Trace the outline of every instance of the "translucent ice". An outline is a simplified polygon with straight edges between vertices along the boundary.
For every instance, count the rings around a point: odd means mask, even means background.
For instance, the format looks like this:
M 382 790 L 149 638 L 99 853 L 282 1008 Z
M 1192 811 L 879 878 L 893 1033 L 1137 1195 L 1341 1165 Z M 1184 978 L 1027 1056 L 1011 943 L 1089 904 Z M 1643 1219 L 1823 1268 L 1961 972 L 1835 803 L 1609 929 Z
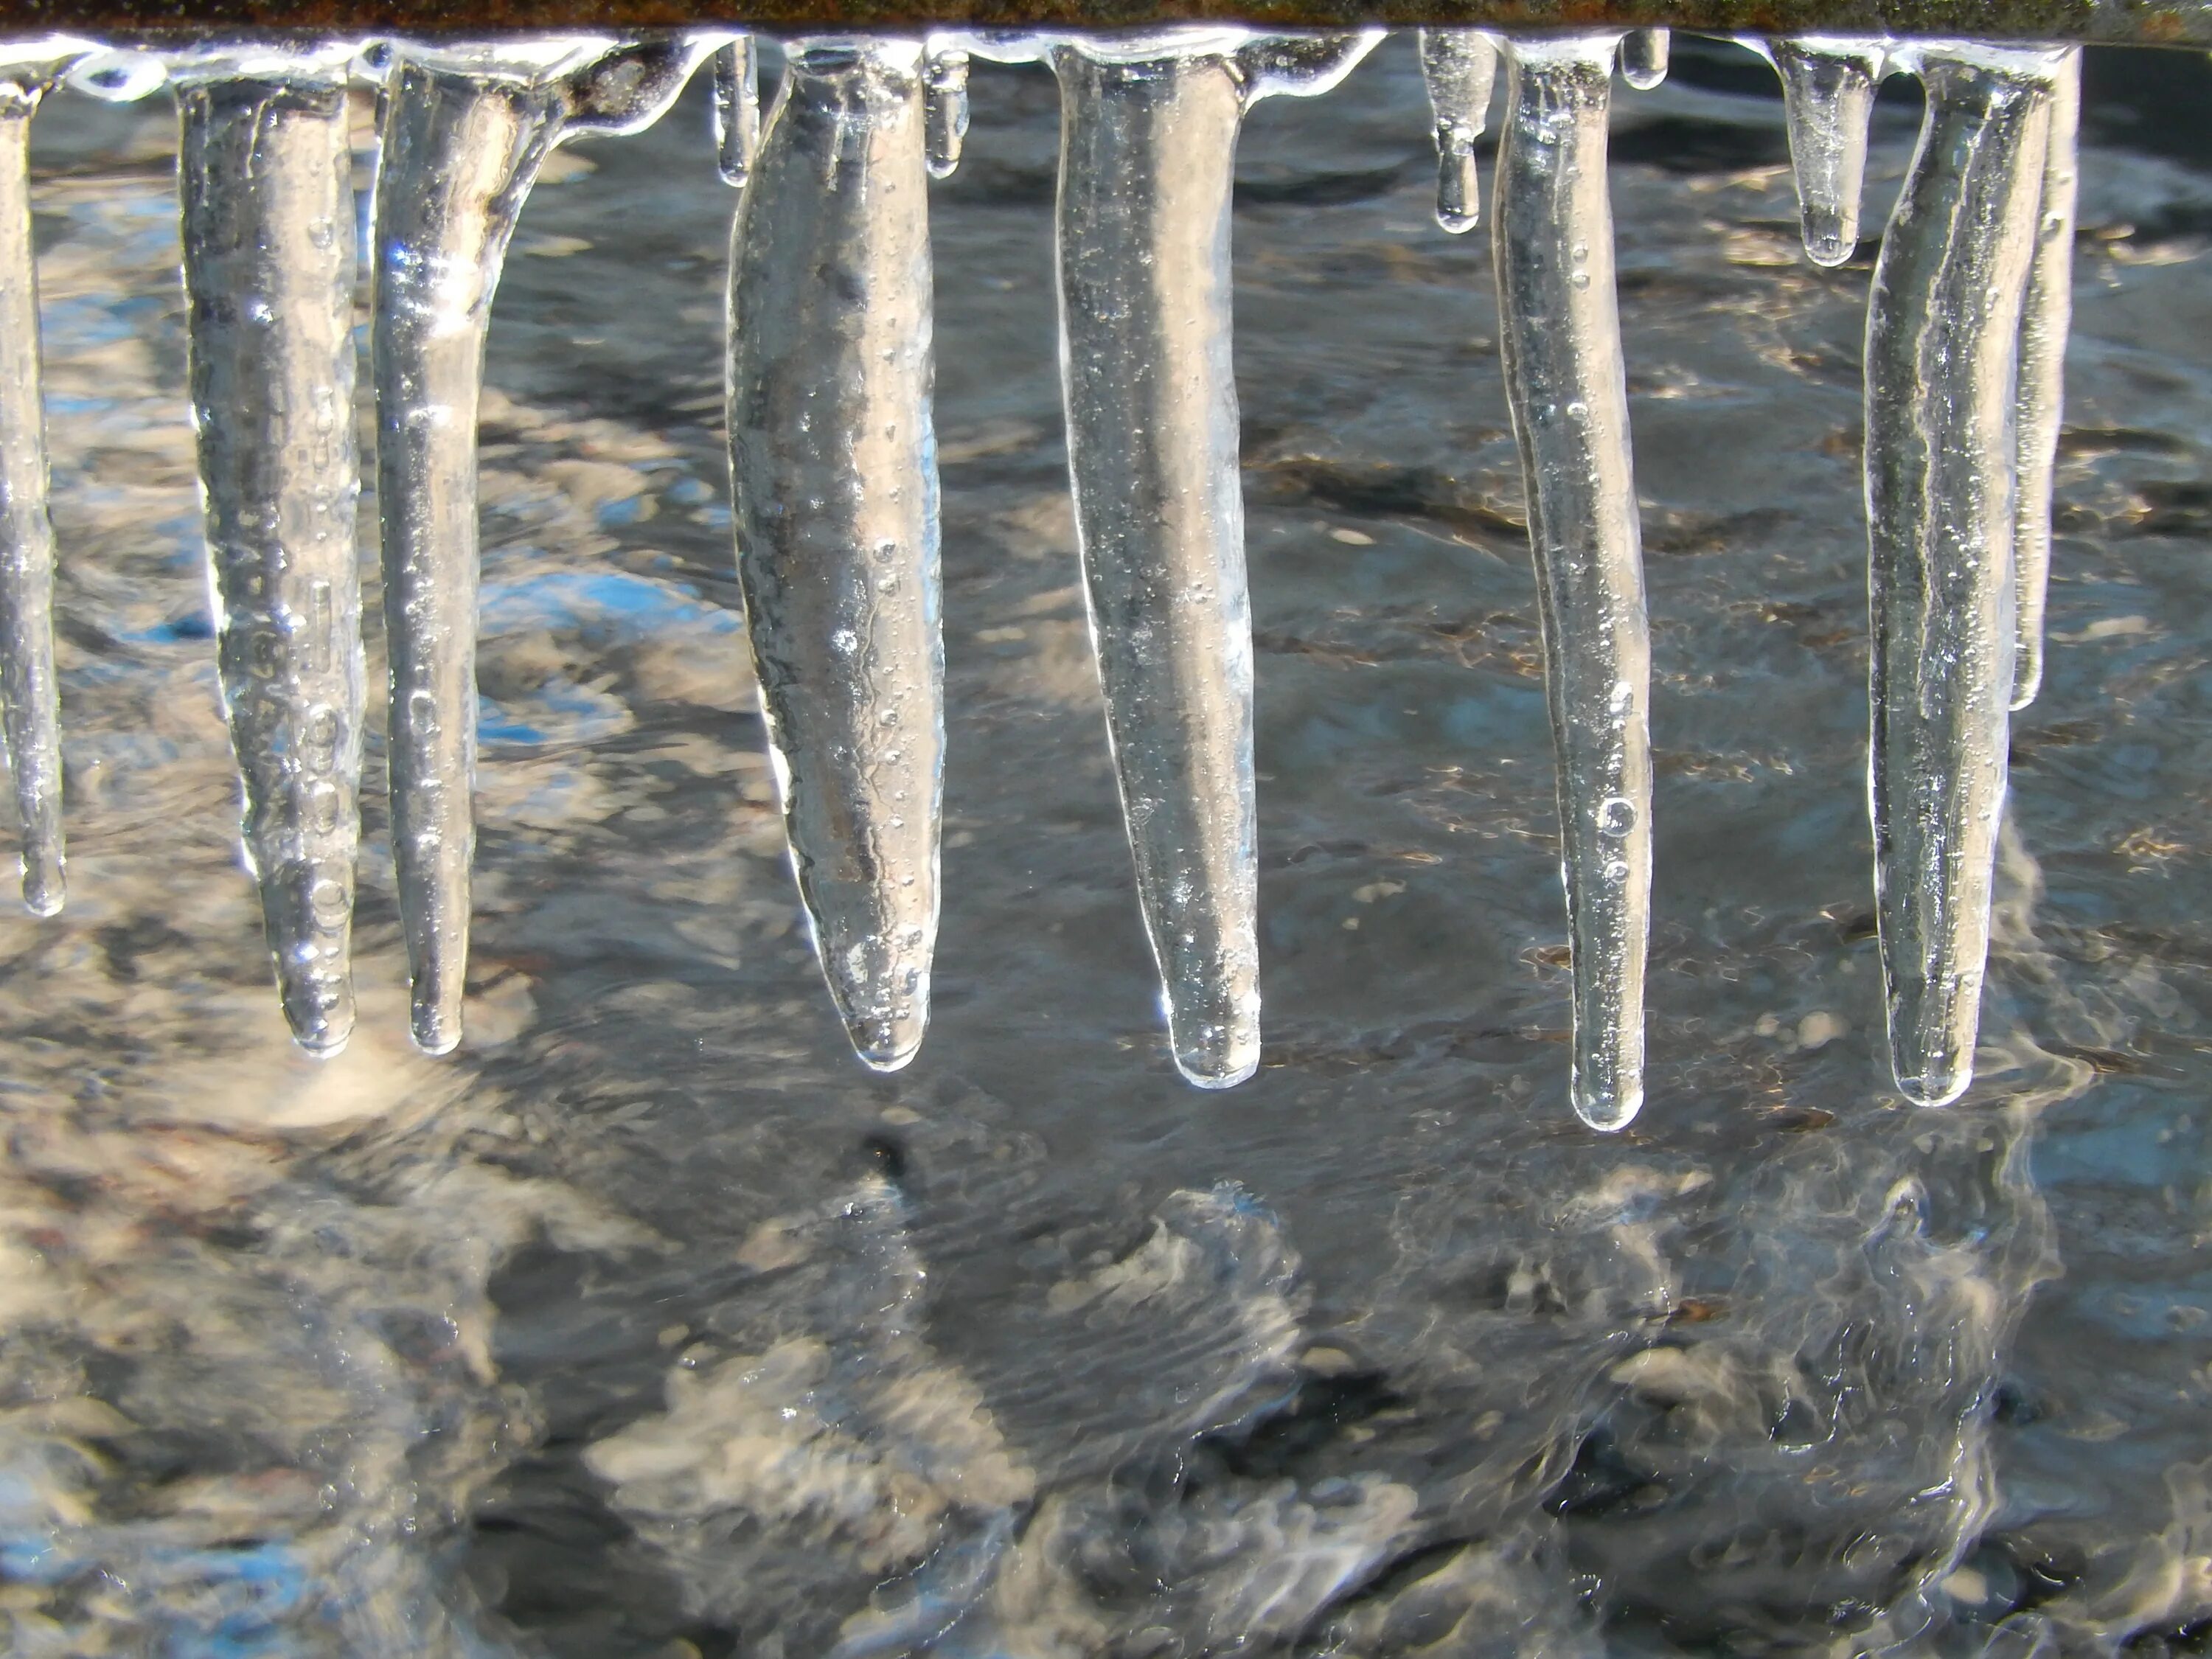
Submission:
M 1649 647 L 1606 172 L 1607 110 L 1617 32 L 1509 38 L 1510 76 L 1498 167 L 1492 229 L 1505 381 L 1523 465 L 1555 751 L 1573 983 L 1572 1098 L 1576 1111 L 1595 1128 L 1620 1128 L 1634 1116 L 1643 1101 L 1644 981 L 1650 894 L 1650 774 L 1648 732 Z
M 2016 403 L 2018 477 L 2014 540 L 2017 656 L 2013 705 L 2015 709 L 2033 702 L 2040 688 L 2044 667 L 2044 623 L 2051 553 L 2052 482 L 2063 409 L 2065 348 L 2070 325 L 2081 58 L 2078 48 L 2067 51 L 2055 75 L 2037 243 L 2022 318 Z
M 925 63 L 925 106 L 928 171 L 933 178 L 949 177 L 958 167 L 969 122 L 969 53 L 961 46 L 940 38 L 933 39 Z
M 280 52 L 201 52 L 172 60 L 180 121 L 179 174 L 190 377 L 224 704 L 244 784 L 244 834 L 287 1018 L 302 1047 L 325 1055 L 343 1048 L 355 1018 L 349 963 L 364 688 L 355 536 L 358 474 L 353 428 L 355 241 L 346 92 L 349 45 Z
M 1870 297 L 1866 348 L 1865 407 L 1872 645 L 1870 769 L 1877 901 L 1893 1060 L 1899 1087 L 1914 1101 L 1936 1105 L 1954 1099 L 1970 1082 L 1989 931 L 1994 850 L 2006 792 L 2008 729 L 2014 675 L 2015 367 L 2044 187 L 2047 137 L 2067 51 L 1951 44 L 1919 46 L 1905 59 L 1926 88 L 1926 113 L 1917 150 L 1884 240 Z
M 1492 37 L 1470 28 L 1430 28 L 1420 31 L 1419 46 L 1424 75 L 1434 119 L 1433 135 L 1439 161 L 1436 217 L 1443 229 L 1458 235 L 1478 223 L 1480 195 L 1476 143 L 1485 131 L 1496 76 L 1498 48 Z
M 794 866 L 824 973 L 856 1051 L 871 1066 L 893 1071 L 914 1057 L 926 1028 L 938 912 L 943 720 L 936 458 L 931 410 L 933 317 L 924 53 L 914 40 L 845 37 L 790 42 L 786 75 L 733 224 L 730 273 L 728 416 L 739 574 Z
M 573 131 L 634 132 L 662 112 L 716 41 L 708 39 L 633 43 L 597 36 L 396 46 L 386 84 L 376 194 L 373 367 L 379 435 L 378 479 L 389 659 L 392 839 L 401 920 L 410 965 L 414 1038 L 428 1053 L 445 1053 L 459 1042 L 469 921 L 476 713 L 474 673 L 477 552 L 476 434 L 484 338 L 501 263 L 524 200 L 547 153 Z
M 1143 915 L 1160 975 L 1173 1054 L 1186 1079 L 1202 1087 L 1228 1087 L 1250 1076 L 1259 1060 L 1252 653 L 1243 546 L 1238 416 L 1231 361 L 1230 214 L 1235 143 L 1244 109 L 1261 95 L 1326 91 L 1373 46 L 1375 34 L 1265 38 L 1241 29 L 1192 28 L 1131 37 L 1074 37 L 1051 48 L 1064 111 L 1056 226 L 1063 376 L 1071 471 L 1089 611 Z
M 1619 63 L 1623 77 L 1631 87 L 1639 90 L 1651 90 L 1663 83 L 1668 72 L 1670 51 L 1670 32 L 1663 27 L 1631 29 L 1622 40 L 1619 50 Z
M 51 38 L 0 45 L 0 728 L 13 781 L 21 832 L 21 895 L 27 909 L 40 916 L 56 915 L 65 901 L 59 707 L 52 622 L 55 547 L 48 514 L 37 289 L 27 165 L 28 131 L 33 113 L 58 74 L 86 50 L 83 43 Z
M 1839 265 L 1850 258 L 1857 246 L 1869 123 L 1875 88 L 1884 68 L 1885 47 L 1879 40 L 1809 36 L 1749 42 L 1770 58 L 1782 79 L 1788 134 L 1800 205 L 1802 239 L 1809 257 L 1821 265 Z
M 758 146 L 760 123 L 757 94 L 757 46 L 753 36 L 744 34 L 717 49 L 713 62 L 713 132 L 719 169 L 725 181 L 734 187 L 744 185 Z

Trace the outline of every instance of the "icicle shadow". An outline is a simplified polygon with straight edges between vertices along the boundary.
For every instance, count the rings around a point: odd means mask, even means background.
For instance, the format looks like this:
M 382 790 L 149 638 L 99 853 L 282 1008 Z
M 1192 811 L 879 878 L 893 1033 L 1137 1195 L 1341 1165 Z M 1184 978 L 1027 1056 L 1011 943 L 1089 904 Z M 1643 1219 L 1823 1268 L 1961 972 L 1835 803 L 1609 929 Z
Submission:
M 943 730 L 937 469 L 931 408 L 933 319 L 923 52 L 916 41 L 845 36 L 789 43 L 786 76 L 733 223 L 730 272 L 728 413 L 738 571 L 794 868 L 829 988 L 858 1054 L 877 1070 L 896 1070 L 913 1059 L 926 1030 L 938 915 Z
M 1989 935 L 1993 860 L 2006 790 L 2008 719 L 2015 667 L 2014 542 L 2016 366 L 2061 51 L 1948 43 L 1915 48 L 1906 60 L 1923 82 L 1928 103 L 1918 147 L 1882 245 L 1870 296 L 1866 347 L 1866 487 L 1870 536 L 1871 697 L 1870 789 L 1878 914 L 1893 1069 L 1899 1086 L 1913 1101 L 1935 1106 L 1955 1099 L 1970 1083 Z
M 476 710 L 474 675 L 477 552 L 476 433 L 485 333 L 504 255 L 524 200 L 546 155 L 573 132 L 640 131 L 672 102 L 697 63 L 720 43 L 711 37 L 639 44 L 600 38 L 569 37 L 488 45 L 398 46 L 385 90 L 375 207 L 375 291 L 372 358 L 379 431 L 378 480 L 389 657 L 392 840 L 399 908 L 410 967 L 413 1036 L 427 1053 L 443 1054 L 459 1044 L 469 925 Z
M 1524 473 L 1555 753 L 1573 985 L 1572 1102 L 1577 1114 L 1595 1128 L 1620 1128 L 1643 1103 L 1644 986 L 1650 896 L 1651 799 L 1648 724 L 1650 657 L 1606 167 L 1609 84 L 1619 33 L 1508 38 L 1510 73 L 1495 190 L 1492 232 L 1504 374 Z
M 27 175 L 27 143 L 30 122 L 46 90 L 86 46 L 70 40 L 52 38 L 0 46 L 0 725 L 19 812 L 22 902 L 33 915 L 52 916 L 64 906 L 65 887 L 58 686 L 52 634 L 54 542 L 47 501 L 48 472 L 44 430 L 38 297 Z
M 2081 51 L 2067 48 L 2054 76 L 2037 243 L 2022 316 L 2016 400 L 2018 477 L 2014 544 L 2017 659 L 2012 708 L 2021 708 L 2033 702 L 2040 689 L 2045 666 L 2045 622 L 2051 554 L 2053 479 L 2063 413 L 2065 352 L 2071 317 L 2081 88 Z
M 1252 653 L 1243 545 L 1238 416 L 1231 362 L 1230 232 L 1234 148 L 1244 109 L 1269 93 L 1317 94 L 1333 86 L 1372 47 L 1376 34 L 1268 38 L 1237 29 L 1191 29 L 1056 41 L 1048 55 L 1061 87 L 1063 122 L 1056 222 L 1064 395 L 1072 479 L 1089 612 L 1144 920 L 1164 984 L 1163 1000 L 1176 1066 L 1198 1087 L 1226 1088 L 1249 1078 L 1259 1062 Z

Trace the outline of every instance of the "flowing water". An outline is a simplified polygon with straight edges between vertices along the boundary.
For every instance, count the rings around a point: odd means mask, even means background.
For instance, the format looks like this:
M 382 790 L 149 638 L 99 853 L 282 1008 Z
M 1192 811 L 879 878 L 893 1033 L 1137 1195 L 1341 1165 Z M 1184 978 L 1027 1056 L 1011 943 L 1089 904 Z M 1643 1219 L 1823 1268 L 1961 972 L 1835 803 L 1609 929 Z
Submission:
M 410 1045 L 388 808 L 374 468 L 364 467 L 359 568 L 368 665 L 354 966 L 359 1018 L 339 1058 L 291 1043 L 240 861 L 178 278 L 174 116 L 56 94 L 30 130 L 54 520 L 69 908 L 0 919 L 0 1616 L 21 1655 L 1110 1656 L 1893 1653 L 2024 1656 L 2201 1651 L 2212 1606 L 2212 171 L 2203 60 L 2091 55 L 2063 423 L 2057 458 L 2047 653 L 2039 695 L 2014 717 L 1976 1081 L 1955 1106 L 1909 1106 L 1890 1084 L 1868 813 L 1862 346 L 1872 240 L 1808 261 L 1771 71 L 1737 48 L 1675 41 L 1656 90 L 1614 88 L 1608 173 L 1628 414 L 1649 598 L 1651 884 L 1644 1108 L 1600 1136 L 1569 1109 L 1571 1010 L 1540 605 L 1481 240 L 1437 228 L 1436 126 L 1410 36 L 1318 99 L 1275 99 L 1244 115 L 1234 195 L 1235 396 L 1253 629 L 1259 950 L 1265 1021 L 1256 1077 L 1202 1093 L 1178 1077 L 1158 1006 L 1091 651 L 1061 416 L 1053 204 L 1061 95 L 1043 69 L 975 64 L 958 170 L 930 188 L 946 765 L 931 1037 L 904 1070 L 857 1064 L 821 990 L 747 662 L 721 421 L 729 216 L 706 78 L 636 137 L 578 137 L 544 158 L 514 231 L 489 335 L 479 447 L 481 697 L 473 915 L 462 1048 L 441 1060 Z M 1912 83 L 1893 81 L 1875 112 L 1864 228 L 1887 222 L 1918 125 Z M 354 185 L 365 218 L 374 114 L 356 96 Z

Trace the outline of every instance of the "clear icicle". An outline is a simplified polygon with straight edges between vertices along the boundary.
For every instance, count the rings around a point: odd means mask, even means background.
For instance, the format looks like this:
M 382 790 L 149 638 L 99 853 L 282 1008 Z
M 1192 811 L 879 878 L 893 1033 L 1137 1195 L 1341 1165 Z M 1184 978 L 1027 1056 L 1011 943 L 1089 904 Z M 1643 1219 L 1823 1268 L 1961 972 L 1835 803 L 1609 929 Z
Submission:
M 384 94 L 375 208 L 375 286 L 373 366 L 379 432 L 378 477 L 389 659 L 392 838 L 400 915 L 410 964 L 413 1036 L 428 1053 L 447 1053 L 459 1042 L 469 922 L 476 710 L 474 675 L 477 552 L 476 433 L 485 330 L 504 255 L 524 199 L 547 153 L 569 131 L 636 131 L 667 107 L 712 41 L 633 43 L 568 36 L 489 46 L 402 44 L 394 49 Z
M 1654 90 L 1664 82 L 1668 70 L 1670 51 L 1670 32 L 1662 27 L 1630 30 L 1623 39 L 1619 48 L 1619 64 L 1623 78 L 1632 89 Z
M 47 503 L 47 464 L 44 434 L 38 300 L 27 163 L 30 121 L 44 94 L 67 64 L 84 49 L 79 42 L 52 39 L 0 46 L 0 723 L 21 826 L 21 896 L 32 914 L 49 917 L 62 909 L 65 896 L 58 688 L 52 632 L 54 544 Z
M 1069 456 L 1087 600 L 1143 915 L 1162 981 L 1175 1061 L 1194 1085 L 1225 1088 L 1250 1076 L 1259 1059 L 1252 653 L 1243 547 L 1237 410 L 1231 362 L 1230 232 L 1234 147 L 1244 108 L 1268 93 L 1326 91 L 1372 46 L 1375 35 L 1254 38 L 1245 30 L 1188 28 L 1136 38 L 1080 38 L 1056 43 L 1049 55 L 1062 89 L 1063 125 L 1057 213 L 1057 258 Z
M 957 169 L 970 119 L 969 92 L 969 52 L 964 49 L 933 40 L 925 64 L 925 102 L 927 165 L 931 177 L 948 178 Z
M 926 1030 L 938 909 L 943 725 L 937 474 L 931 407 L 933 313 L 921 47 L 913 40 L 844 37 L 790 43 L 786 76 L 732 228 L 729 306 L 729 426 L 739 574 L 794 867 L 828 985 L 858 1054 L 878 1070 L 896 1070 L 914 1057 Z
M 1876 87 L 1884 68 L 1885 46 L 1875 40 L 1813 36 L 1747 41 L 1771 59 L 1782 80 L 1788 135 L 1800 205 L 1802 236 L 1809 258 L 1821 265 L 1838 266 L 1851 258 L 1859 241 L 1861 203 L 1868 149 L 1869 128 Z
M 2027 707 L 2040 691 L 2045 660 L 2045 618 L 2051 554 L 2053 476 L 2063 410 L 2065 349 L 2070 326 L 2081 90 L 2081 53 L 2078 48 L 2068 50 L 2055 76 L 2037 244 L 2023 310 L 2016 400 L 2018 475 L 2014 541 L 2017 653 L 2013 708 Z
M 1498 47 L 1493 37 L 1472 29 L 1424 28 L 1419 34 L 1420 59 L 1433 117 L 1433 137 L 1438 156 L 1438 180 L 1436 218 L 1443 229 L 1454 234 L 1464 234 L 1478 223 L 1480 195 L 1476 143 L 1485 131 L 1496 76 Z
M 1510 38 L 1510 75 L 1498 158 L 1492 228 L 1504 374 L 1523 466 L 1555 750 L 1573 985 L 1572 1104 L 1592 1127 L 1615 1130 L 1633 1118 L 1643 1100 L 1644 962 L 1649 927 L 1651 819 L 1648 714 L 1650 656 L 1622 351 L 1618 325 L 1606 159 L 1610 77 L 1618 34 L 1607 33 Z
M 1993 858 L 2006 790 L 2008 729 L 2015 659 L 2013 567 L 2015 365 L 2043 185 L 2047 132 L 2063 51 L 1959 45 L 1923 46 L 1911 54 L 1928 99 L 1919 144 L 1883 243 L 1871 291 L 1866 343 L 1866 485 L 1870 536 L 1871 711 L 1870 778 L 1878 914 L 1893 1066 L 1901 1090 L 1930 1106 L 1954 1100 L 1970 1081 L 1988 938 Z
M 244 833 L 286 1018 L 302 1048 L 326 1056 L 343 1048 L 355 1019 L 349 961 L 364 690 L 355 535 L 358 475 L 353 427 L 355 240 L 346 91 L 349 46 L 198 55 L 172 62 L 180 119 L 179 173 L 191 382 L 223 699 L 244 785 Z
M 759 144 L 760 122 L 757 93 L 757 46 L 754 37 L 746 33 L 719 47 L 713 58 L 713 135 L 719 169 L 725 182 L 736 188 L 744 185 Z

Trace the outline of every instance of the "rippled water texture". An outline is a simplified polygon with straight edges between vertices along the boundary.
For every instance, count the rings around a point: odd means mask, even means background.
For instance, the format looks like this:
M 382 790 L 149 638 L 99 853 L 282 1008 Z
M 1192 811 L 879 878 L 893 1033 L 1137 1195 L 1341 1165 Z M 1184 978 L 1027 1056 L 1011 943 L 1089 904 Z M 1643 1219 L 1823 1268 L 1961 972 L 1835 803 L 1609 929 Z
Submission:
M 235 847 L 235 784 L 222 725 L 197 524 L 167 114 L 56 96 L 36 129 L 73 872 L 70 910 L 0 921 L 0 1609 L 21 1656 L 573 1655 L 574 1657 L 2200 1652 L 2212 1602 L 2212 162 L 2203 59 L 2092 63 L 2051 650 L 2041 700 L 2019 718 L 1980 1082 L 1957 1109 L 1906 1108 L 1884 1080 L 1864 778 L 1865 534 L 1858 497 L 1859 356 L 1871 248 L 1826 272 L 1799 249 L 1779 110 L 1764 66 L 1678 43 L 1675 79 L 1616 102 L 1614 202 L 1652 614 L 1656 874 L 1648 1105 L 1629 1132 L 1601 1138 L 1565 1101 L 1567 987 L 1536 617 L 1486 249 L 1431 220 L 1428 118 L 1409 41 L 1394 40 L 1331 97 L 1253 115 L 1239 165 L 1237 308 L 1256 632 L 1265 1053 L 1259 1076 L 1224 1096 L 1183 1085 L 1164 1051 L 1081 614 L 1054 376 L 1050 199 L 1058 100 L 1049 76 L 979 67 L 962 171 L 934 192 L 950 766 L 941 945 L 930 1043 L 908 1072 L 866 1074 L 850 1057 L 799 924 L 753 692 L 744 676 L 720 428 L 722 265 L 732 197 L 715 176 L 702 88 L 644 137 L 579 144 L 530 200 L 492 331 L 484 404 L 483 685 L 485 732 L 470 1046 L 447 1062 L 409 1047 L 374 706 L 359 931 L 362 1022 L 349 1052 L 319 1066 L 288 1042 Z M 1869 228 L 1901 176 L 1914 124 L 1894 84 L 1878 114 Z

